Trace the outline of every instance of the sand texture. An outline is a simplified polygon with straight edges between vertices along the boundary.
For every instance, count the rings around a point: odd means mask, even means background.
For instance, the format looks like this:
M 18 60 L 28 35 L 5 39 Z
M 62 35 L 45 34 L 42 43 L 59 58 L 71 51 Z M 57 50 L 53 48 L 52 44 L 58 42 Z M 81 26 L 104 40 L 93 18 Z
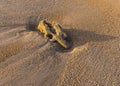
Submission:
M 120 86 L 120 0 L 0 0 L 0 86 Z M 71 37 L 73 44 L 72 48 L 69 50 L 61 50 L 59 44 L 50 42 L 39 33 L 36 31 L 32 31 L 26 30 L 26 25 L 30 17 L 36 17 L 40 19 L 49 19 L 50 21 L 54 21 L 60 23 L 66 32 Z

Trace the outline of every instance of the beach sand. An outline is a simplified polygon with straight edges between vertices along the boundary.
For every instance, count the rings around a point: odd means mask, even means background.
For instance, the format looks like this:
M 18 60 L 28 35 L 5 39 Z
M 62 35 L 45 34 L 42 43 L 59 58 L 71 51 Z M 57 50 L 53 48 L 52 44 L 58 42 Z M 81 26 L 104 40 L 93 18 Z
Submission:
M 120 0 L 0 0 L 0 86 L 119 86 L 120 84 L 120 8 Z M 52 21 L 60 23 L 68 35 L 71 37 L 73 44 L 72 48 L 66 51 L 61 51 L 59 45 L 59 44 L 50 42 L 46 39 L 40 34 L 36 31 L 30 31 L 26 30 L 26 25 L 30 17 L 36 17 L 40 19 L 48 19 Z

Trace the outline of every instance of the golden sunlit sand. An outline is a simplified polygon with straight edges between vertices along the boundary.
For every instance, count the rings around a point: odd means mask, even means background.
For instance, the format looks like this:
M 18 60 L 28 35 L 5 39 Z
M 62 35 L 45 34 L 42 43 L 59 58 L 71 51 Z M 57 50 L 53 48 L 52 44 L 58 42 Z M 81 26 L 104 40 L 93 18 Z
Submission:
M 120 8 L 120 0 L 1 0 L 0 3 L 0 86 L 119 86 L 120 84 Z M 32 16 L 33 17 L 38 17 L 41 19 L 48 19 L 52 21 L 60 23 L 64 29 L 67 34 L 71 37 L 73 44 L 72 48 L 66 51 L 60 49 L 60 45 L 56 43 L 51 43 L 40 34 L 36 31 L 32 31 L 26 30 L 26 24 L 28 23 L 28 19 Z

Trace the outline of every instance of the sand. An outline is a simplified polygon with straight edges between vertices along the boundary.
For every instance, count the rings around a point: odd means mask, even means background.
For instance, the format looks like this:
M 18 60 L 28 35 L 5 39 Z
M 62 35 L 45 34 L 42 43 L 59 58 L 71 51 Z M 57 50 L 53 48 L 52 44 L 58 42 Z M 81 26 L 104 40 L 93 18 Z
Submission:
M 120 84 L 120 8 L 120 0 L 0 0 L 0 86 L 119 86 Z M 42 19 L 48 19 L 60 23 L 66 32 L 71 37 L 73 44 L 72 48 L 66 51 L 60 49 L 59 44 L 50 42 L 46 39 L 40 34 L 36 31 L 30 31 L 26 30 L 26 25 L 28 20 L 31 16 L 35 17 L 36 16 Z

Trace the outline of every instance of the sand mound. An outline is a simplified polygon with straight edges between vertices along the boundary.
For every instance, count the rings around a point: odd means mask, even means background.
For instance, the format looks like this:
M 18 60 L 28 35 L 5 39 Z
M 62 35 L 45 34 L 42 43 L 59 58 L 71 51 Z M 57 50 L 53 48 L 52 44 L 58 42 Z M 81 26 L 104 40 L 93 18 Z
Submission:
M 13 1 L 5 0 L 7 1 L 1 0 L 0 5 L 0 64 L 0 86 L 98 86 L 96 85 L 105 86 L 118 86 L 120 83 L 120 24 L 120 9 L 119 11 L 120 4 L 120 0 L 60 0 L 37 0 L 33 1 L 27 0 L 11 0 Z M 40 18 L 40 19 L 47 18 L 53 21 L 59 22 L 63 26 L 65 31 L 69 34 L 72 39 L 73 43 L 73 47 L 67 51 L 63 51 L 59 50 L 59 45 L 55 43 L 51 43 L 36 31 L 29 31 L 25 28 L 28 20 L 26 20 L 32 16 L 36 16 Z

